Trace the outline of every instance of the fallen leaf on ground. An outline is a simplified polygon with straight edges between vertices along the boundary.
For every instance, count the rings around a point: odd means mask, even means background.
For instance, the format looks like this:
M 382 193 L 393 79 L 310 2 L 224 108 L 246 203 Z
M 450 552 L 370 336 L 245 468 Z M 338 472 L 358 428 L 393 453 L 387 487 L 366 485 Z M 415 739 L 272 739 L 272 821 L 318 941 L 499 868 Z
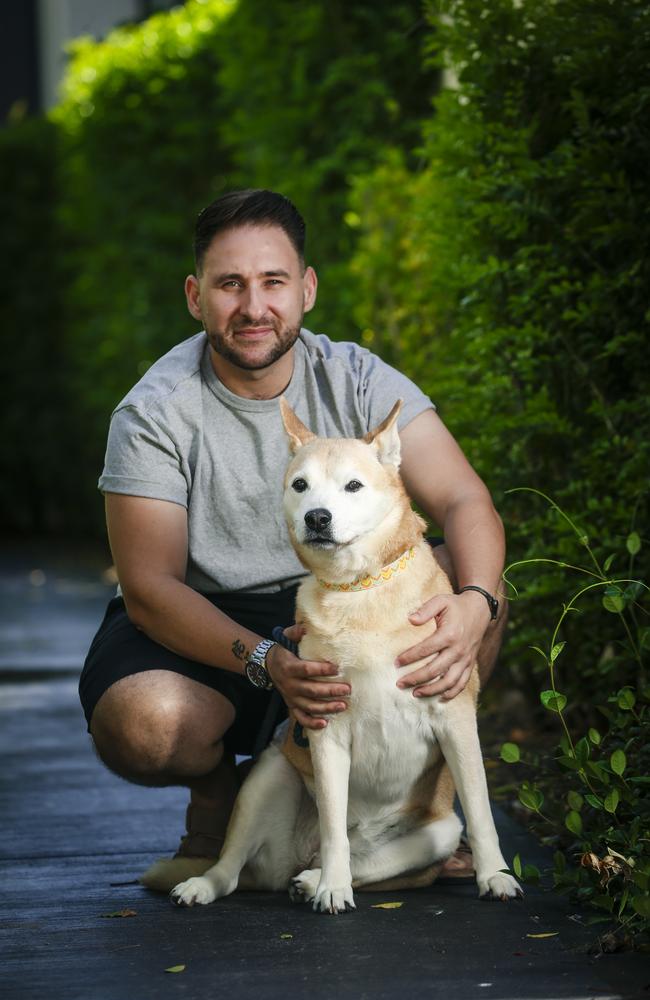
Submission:
M 184 971 L 187 965 L 182 964 L 166 968 L 164 971 L 167 973 L 179 973 Z
M 124 909 L 115 911 L 99 915 L 103 918 L 113 918 L 132 917 L 137 915 L 137 911 L 130 909 Z
M 293 934 L 288 933 L 284 933 L 280 935 L 281 940 L 282 939 L 291 939 L 293 938 Z
M 401 902 L 384 902 L 386 903 L 372 904 L 372 908 L 393 909 L 399 908 L 404 904 Z
M 558 935 L 560 932 L 548 932 L 544 933 L 531 934 L 529 932 L 526 936 L 529 938 L 540 939 L 553 937 Z

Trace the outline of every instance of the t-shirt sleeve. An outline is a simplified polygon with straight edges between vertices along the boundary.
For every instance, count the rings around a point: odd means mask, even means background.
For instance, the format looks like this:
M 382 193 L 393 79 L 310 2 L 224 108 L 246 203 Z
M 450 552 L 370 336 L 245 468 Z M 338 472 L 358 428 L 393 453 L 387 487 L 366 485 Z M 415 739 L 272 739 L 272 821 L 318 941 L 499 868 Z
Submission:
M 395 402 L 401 397 L 403 404 L 398 420 L 398 429 L 401 430 L 422 412 L 428 409 L 436 409 L 435 405 L 421 389 L 407 377 L 370 352 L 363 350 L 359 359 L 361 367 L 359 385 L 360 401 L 367 420 L 368 428 L 373 429 L 387 416 Z
M 171 501 L 187 507 L 189 489 L 177 448 L 171 436 L 148 414 L 137 407 L 127 405 L 116 410 L 111 418 L 104 469 L 97 486 L 104 493 L 118 493 Z

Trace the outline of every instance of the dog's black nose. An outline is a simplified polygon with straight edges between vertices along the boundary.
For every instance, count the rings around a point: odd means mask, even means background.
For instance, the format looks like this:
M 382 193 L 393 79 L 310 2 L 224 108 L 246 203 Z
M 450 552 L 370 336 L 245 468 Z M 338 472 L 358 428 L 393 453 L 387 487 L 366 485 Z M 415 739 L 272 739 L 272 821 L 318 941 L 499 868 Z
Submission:
M 332 517 L 331 513 L 326 509 L 322 508 L 318 508 L 309 511 L 305 514 L 304 519 L 307 526 L 310 530 L 317 532 L 323 531 L 331 523 Z

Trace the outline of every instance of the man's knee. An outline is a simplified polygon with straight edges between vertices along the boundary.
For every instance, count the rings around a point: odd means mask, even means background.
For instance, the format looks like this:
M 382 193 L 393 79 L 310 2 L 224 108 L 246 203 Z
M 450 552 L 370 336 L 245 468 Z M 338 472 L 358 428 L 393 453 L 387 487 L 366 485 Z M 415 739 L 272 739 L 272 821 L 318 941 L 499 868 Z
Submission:
M 235 714 L 229 702 L 216 692 L 210 691 L 209 701 L 212 710 L 209 715 L 200 709 L 195 700 L 166 672 L 150 671 L 129 677 L 117 682 L 102 695 L 92 715 L 90 730 L 98 756 L 111 770 L 130 780 L 150 785 L 172 784 L 185 777 L 192 777 L 207 773 L 216 767 L 223 753 L 222 736 L 232 723 Z M 168 674 L 157 684 L 154 674 Z

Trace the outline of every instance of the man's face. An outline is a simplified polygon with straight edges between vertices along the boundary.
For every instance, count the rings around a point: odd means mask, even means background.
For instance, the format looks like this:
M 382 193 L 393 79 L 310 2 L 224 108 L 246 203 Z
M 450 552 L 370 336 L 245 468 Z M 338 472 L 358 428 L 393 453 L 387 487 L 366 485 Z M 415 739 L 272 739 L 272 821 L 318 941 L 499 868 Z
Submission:
M 185 287 L 189 311 L 195 319 L 201 320 L 213 350 L 228 362 L 240 369 L 255 370 L 267 368 L 290 350 L 299 334 L 304 313 L 312 308 L 316 294 L 316 276 L 311 268 L 303 269 L 297 253 L 284 231 L 276 226 L 243 226 L 217 233 L 205 255 L 201 276 L 188 276 Z

